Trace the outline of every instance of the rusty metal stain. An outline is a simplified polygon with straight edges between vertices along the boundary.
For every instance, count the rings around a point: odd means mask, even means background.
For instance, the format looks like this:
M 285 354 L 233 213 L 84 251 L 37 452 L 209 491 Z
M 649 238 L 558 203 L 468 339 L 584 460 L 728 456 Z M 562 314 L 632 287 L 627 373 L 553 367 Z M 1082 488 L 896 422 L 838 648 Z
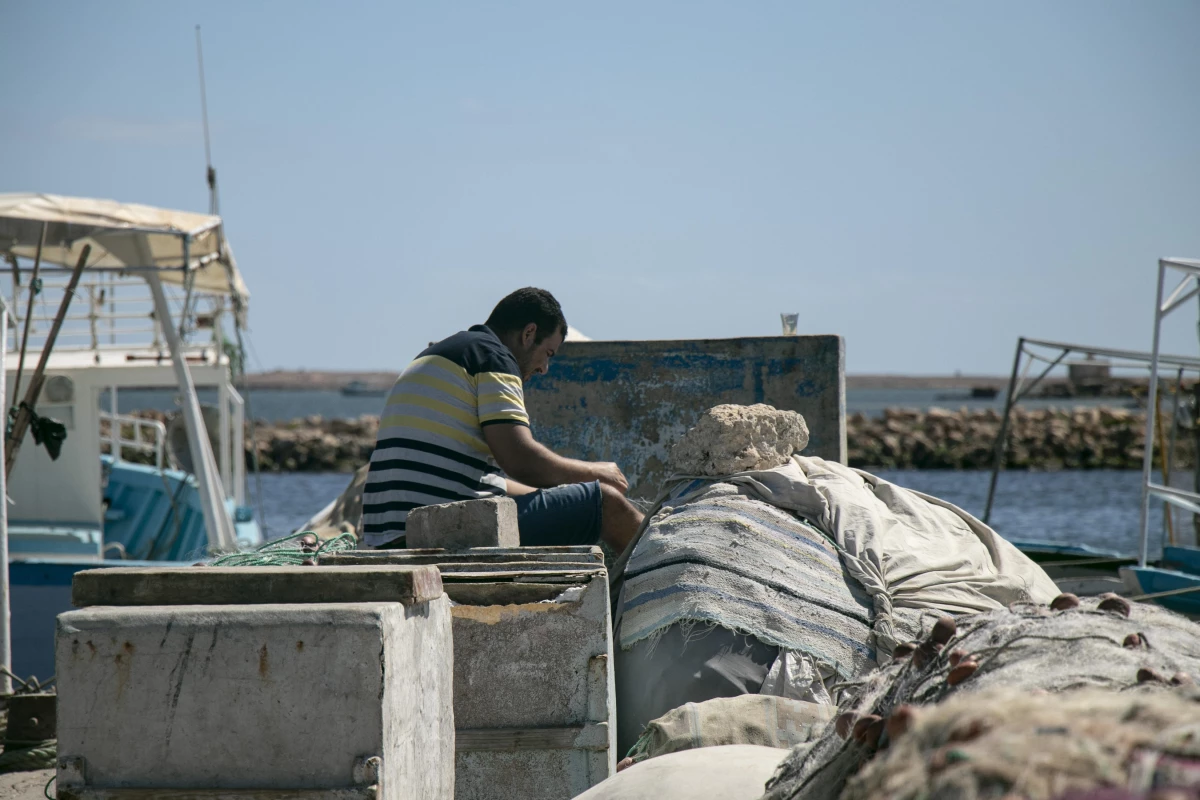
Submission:
M 569 603 L 546 602 L 514 605 L 491 605 L 487 606 L 459 605 L 453 606 L 451 610 L 454 618 L 459 619 L 466 619 L 489 625 L 494 625 L 509 619 L 519 618 L 522 614 L 533 613 L 552 613 L 564 611 L 571 612 L 577 608 L 577 604 Z
M 132 660 L 135 649 L 131 642 L 126 641 L 121 652 L 117 653 L 114 657 L 117 684 L 116 693 L 116 697 L 119 702 L 131 676 L 132 664 Z
M 259 660 L 258 671 L 261 677 L 265 680 L 269 678 L 269 654 L 267 645 L 264 643 L 259 652 Z

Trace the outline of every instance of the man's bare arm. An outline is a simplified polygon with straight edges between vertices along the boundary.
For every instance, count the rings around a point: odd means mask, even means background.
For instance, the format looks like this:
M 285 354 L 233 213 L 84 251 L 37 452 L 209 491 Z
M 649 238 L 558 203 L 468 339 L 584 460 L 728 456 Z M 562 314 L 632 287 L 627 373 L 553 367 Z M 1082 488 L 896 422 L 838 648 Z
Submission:
M 628 481 L 614 462 L 588 462 L 561 457 L 536 441 L 528 427 L 517 424 L 495 424 L 482 427 L 484 436 L 498 464 L 505 473 L 521 483 L 540 488 L 597 480 L 615 487 L 623 493 L 628 490 Z

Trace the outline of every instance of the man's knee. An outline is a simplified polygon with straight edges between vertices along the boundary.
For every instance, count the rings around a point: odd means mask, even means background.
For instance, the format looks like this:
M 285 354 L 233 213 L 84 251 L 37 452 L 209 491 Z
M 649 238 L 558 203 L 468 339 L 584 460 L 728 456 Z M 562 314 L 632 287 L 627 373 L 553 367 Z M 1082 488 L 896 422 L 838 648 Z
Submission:
M 620 503 L 625 500 L 624 496 L 617 488 L 605 483 L 600 483 L 600 489 L 603 501 L 605 505 L 610 505 L 614 503 Z
M 629 501 L 625 494 L 618 489 L 602 482 L 600 486 L 603 510 L 610 513 L 615 510 L 623 510 L 627 512 L 633 512 L 637 510 L 635 506 Z

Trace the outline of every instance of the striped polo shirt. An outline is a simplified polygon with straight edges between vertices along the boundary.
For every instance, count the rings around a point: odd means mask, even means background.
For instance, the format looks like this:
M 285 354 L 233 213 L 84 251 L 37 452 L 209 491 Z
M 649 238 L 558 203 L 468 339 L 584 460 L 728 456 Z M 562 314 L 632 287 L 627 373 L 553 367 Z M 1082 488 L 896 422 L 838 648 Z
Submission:
M 363 533 L 366 546 L 381 546 L 404 535 L 407 512 L 420 506 L 505 495 L 506 483 L 483 436 L 483 427 L 492 424 L 529 424 L 524 402 L 520 369 L 511 352 L 487 326 L 477 325 L 427 348 L 399 375 L 385 406 L 363 496 Z

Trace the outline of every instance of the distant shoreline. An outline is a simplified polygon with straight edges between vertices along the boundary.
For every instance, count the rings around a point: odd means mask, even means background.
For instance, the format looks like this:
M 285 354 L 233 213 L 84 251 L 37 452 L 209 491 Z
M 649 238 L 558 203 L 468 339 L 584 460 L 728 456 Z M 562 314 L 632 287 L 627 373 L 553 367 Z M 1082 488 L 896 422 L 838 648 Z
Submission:
M 309 391 L 336 390 L 356 380 L 368 387 L 382 389 L 390 387 L 396 378 L 398 371 L 333 371 L 276 370 L 267 372 L 247 374 L 247 383 L 252 389 Z M 897 389 L 932 390 L 968 390 L 975 387 L 987 387 L 1002 390 L 1007 386 L 1008 378 L 999 376 L 936 376 L 849 374 L 846 378 L 846 388 L 852 390 L 893 390 Z

